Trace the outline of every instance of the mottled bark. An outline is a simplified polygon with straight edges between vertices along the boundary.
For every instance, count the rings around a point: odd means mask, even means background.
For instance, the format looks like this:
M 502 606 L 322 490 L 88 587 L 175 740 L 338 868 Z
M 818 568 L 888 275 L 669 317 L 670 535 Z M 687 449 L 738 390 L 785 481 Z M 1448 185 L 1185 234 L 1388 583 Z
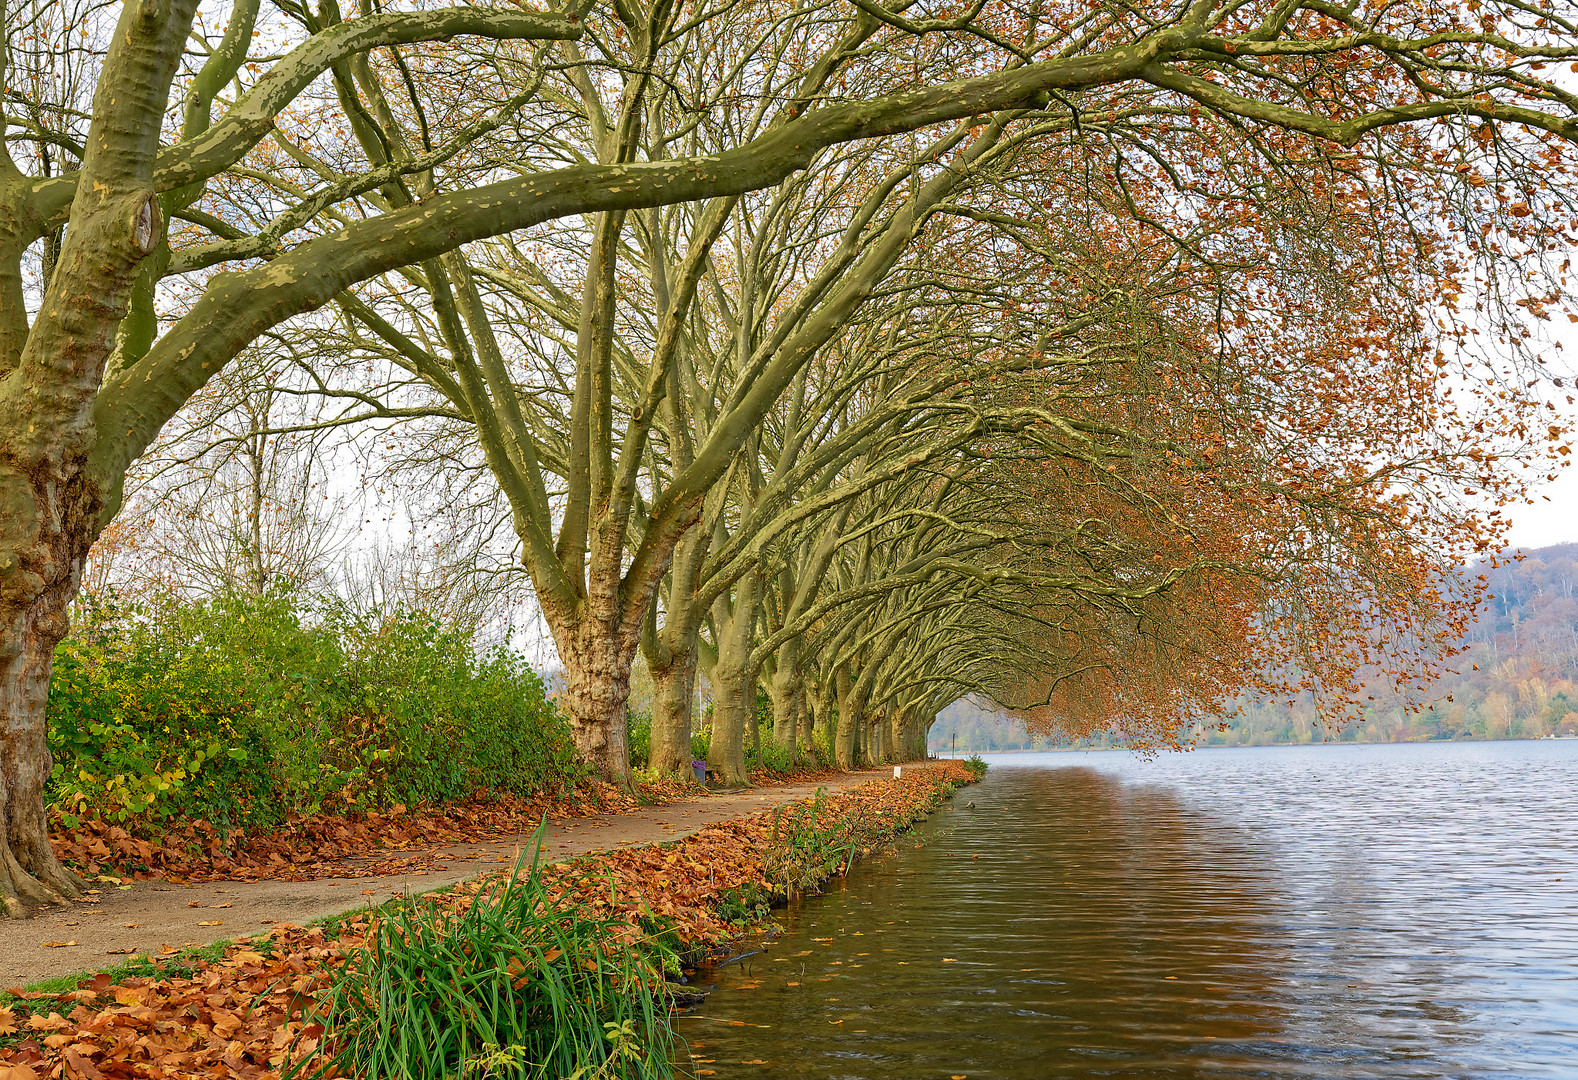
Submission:
M 625 785 L 630 781 L 630 766 L 625 711 L 629 696 L 630 674 L 637 644 L 636 631 L 621 622 L 619 609 L 612 604 L 587 602 L 569 619 L 544 606 L 565 671 L 566 686 L 560 703 L 570 723 L 573 740 L 584 762 L 600 777 Z
M 819 680 L 811 687 L 809 695 L 813 703 L 811 721 L 813 725 L 812 737 L 819 748 L 824 762 L 835 763 L 836 722 L 834 700 L 834 679 L 827 678 Z
M 82 559 L 64 559 L 66 573 L 26 605 L 19 617 L 4 632 L 4 651 L 0 655 L 0 838 L 0 900 L 8 917 L 22 916 L 41 905 L 61 902 L 79 893 L 79 880 L 58 862 L 49 843 L 44 791 L 54 763 L 46 742 L 46 706 L 54 650 L 69 628 L 66 611 L 77 586 Z M 89 533 L 82 533 L 71 546 L 86 550 Z
M 773 740 L 779 746 L 787 748 L 794 760 L 802 726 L 800 708 L 803 697 L 803 686 L 798 663 L 798 641 L 789 643 L 779 651 L 778 665 L 769 684 L 774 723 Z
M 910 734 L 911 724 L 907 710 L 896 710 L 890 718 L 890 756 L 893 761 L 900 762 L 914 760 Z
M 670 653 L 671 660 L 666 667 L 650 669 L 655 688 L 652 716 L 651 743 L 649 766 L 660 773 L 676 775 L 690 775 L 692 758 L 690 739 L 697 660 L 697 651 L 692 641 L 690 648 Z
M 686 534 L 676 546 L 663 599 L 665 617 L 662 626 L 656 625 L 657 612 L 648 612 L 648 628 L 642 638 L 643 653 L 655 685 L 650 766 L 660 772 L 689 776 L 693 767 L 690 737 L 694 724 L 694 696 L 700 654 L 695 596 L 696 581 L 711 533 L 707 528 L 697 528 Z
M 744 739 L 748 726 L 755 720 L 757 668 L 752 661 L 752 632 L 756 621 L 758 580 L 756 574 L 747 574 L 739 582 L 732 606 L 723 598 L 714 605 L 714 625 L 716 629 L 718 658 L 711 675 L 714 691 L 713 735 L 709 750 L 709 763 L 726 783 L 733 785 L 747 783 L 744 753 Z
M 874 766 L 888 762 L 891 756 L 889 745 L 889 727 L 886 716 L 880 712 L 869 718 L 867 726 L 868 736 L 867 762 Z
M 909 760 L 925 760 L 927 756 L 927 741 L 930 728 L 936 719 L 934 715 L 929 717 L 916 717 L 911 721 L 908 733 Z
M 834 749 L 835 762 L 839 768 L 846 770 L 855 768 L 857 761 L 859 730 L 862 718 L 862 708 L 854 689 L 854 683 L 846 669 L 841 667 L 836 674 L 836 687 L 838 716 Z

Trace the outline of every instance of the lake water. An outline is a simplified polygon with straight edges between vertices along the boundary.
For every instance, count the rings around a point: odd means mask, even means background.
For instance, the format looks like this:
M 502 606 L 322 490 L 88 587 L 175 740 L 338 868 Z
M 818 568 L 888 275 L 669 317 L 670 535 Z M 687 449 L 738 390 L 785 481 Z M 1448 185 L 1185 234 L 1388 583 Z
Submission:
M 859 866 L 841 886 L 782 914 L 788 932 L 765 952 L 700 975 L 716 992 L 678 1028 L 714 1077 L 929 1078 L 1157 1077 L 1392 1078 L 1578 1077 L 1578 740 L 1207 750 L 1142 759 L 1123 752 L 999 755 L 984 783 L 963 791 L 892 854 Z

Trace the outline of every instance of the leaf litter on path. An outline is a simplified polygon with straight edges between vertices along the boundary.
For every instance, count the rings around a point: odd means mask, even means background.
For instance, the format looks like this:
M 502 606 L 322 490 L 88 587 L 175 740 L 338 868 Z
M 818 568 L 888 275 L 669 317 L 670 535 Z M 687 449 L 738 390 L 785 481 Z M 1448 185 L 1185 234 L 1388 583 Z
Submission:
M 195 961 L 187 974 L 168 977 L 131 977 L 116 983 L 109 974 L 94 975 L 67 993 L 32 993 L 12 988 L 13 1001 L 0 1010 L 0 1080 L 69 1080 L 261 1078 L 286 1066 L 288 1056 L 309 1054 L 325 1034 L 312 1015 L 312 1004 L 348 952 L 363 945 L 377 912 L 363 912 L 331 928 L 280 923 L 260 935 L 228 943 L 219 959 Z M 767 887 L 765 853 L 780 837 L 774 811 L 764 810 L 702 827 L 696 834 L 665 844 L 588 855 L 543 868 L 554 895 L 621 918 L 620 936 L 632 944 L 643 938 L 640 919 L 653 914 L 670 921 L 684 942 L 719 945 L 740 931 L 717 911 L 719 898 L 743 886 Z M 829 819 L 856 817 L 907 822 L 936 789 L 924 772 L 898 781 L 880 780 L 827 796 L 821 805 Z M 466 882 L 435 900 L 457 910 L 469 904 L 489 879 Z

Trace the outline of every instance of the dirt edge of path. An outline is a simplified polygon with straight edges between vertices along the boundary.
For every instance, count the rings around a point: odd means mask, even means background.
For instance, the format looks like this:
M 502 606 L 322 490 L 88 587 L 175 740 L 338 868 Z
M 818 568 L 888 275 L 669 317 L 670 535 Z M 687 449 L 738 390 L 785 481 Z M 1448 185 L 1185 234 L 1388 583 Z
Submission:
M 382 877 L 321 878 L 307 881 L 214 882 L 183 885 L 153 879 L 121 887 L 106 884 L 80 902 L 49 909 L 30 920 L 0 920 L 0 990 L 110 969 L 137 955 L 175 955 L 184 949 L 261 934 L 277 923 L 304 924 L 379 904 L 398 895 L 409 895 L 446 887 L 513 863 L 532 839 L 525 833 L 486 842 L 460 842 L 417 850 L 436 854 L 443 866 Z M 889 767 L 842 774 L 822 779 L 691 798 L 614 815 L 572 819 L 549 827 L 544 840 L 544 859 L 554 862 L 601 850 L 666 842 L 693 834 L 703 826 L 812 797 L 818 789 L 845 790 L 893 774 Z M 903 766 L 907 773 L 926 769 L 926 761 Z

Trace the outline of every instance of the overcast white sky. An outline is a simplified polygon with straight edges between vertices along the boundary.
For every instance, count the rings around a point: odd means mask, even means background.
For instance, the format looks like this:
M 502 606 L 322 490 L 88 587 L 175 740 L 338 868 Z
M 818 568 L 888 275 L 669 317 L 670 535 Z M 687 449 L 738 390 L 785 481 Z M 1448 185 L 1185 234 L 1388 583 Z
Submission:
M 1558 480 L 1548 484 L 1535 495 L 1535 505 L 1509 508 L 1508 515 L 1513 524 L 1509 540 L 1513 546 L 1530 549 L 1570 542 L 1578 542 L 1578 467 L 1569 467 L 1563 471 Z

